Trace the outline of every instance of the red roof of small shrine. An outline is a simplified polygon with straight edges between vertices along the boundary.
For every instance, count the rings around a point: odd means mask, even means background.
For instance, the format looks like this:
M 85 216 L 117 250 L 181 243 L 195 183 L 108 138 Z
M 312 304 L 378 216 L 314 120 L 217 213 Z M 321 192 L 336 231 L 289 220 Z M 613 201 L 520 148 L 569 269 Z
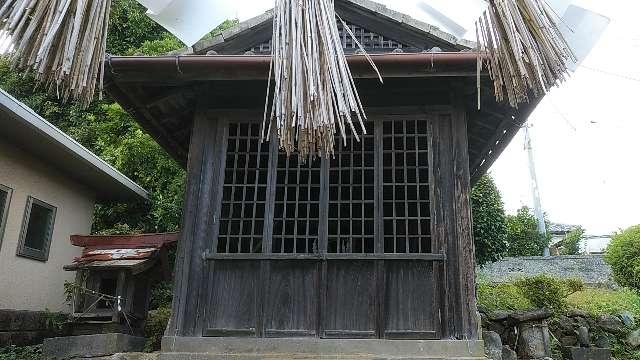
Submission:
M 163 248 L 171 245 L 177 242 L 178 238 L 178 233 L 159 233 L 155 234 L 123 235 L 91 235 L 87 236 L 81 235 L 71 235 L 71 243 L 76 246 L 80 246 L 84 248 L 81 256 L 74 259 L 74 263 L 79 264 L 83 264 L 91 262 L 101 262 L 117 260 L 140 260 L 152 258 Z

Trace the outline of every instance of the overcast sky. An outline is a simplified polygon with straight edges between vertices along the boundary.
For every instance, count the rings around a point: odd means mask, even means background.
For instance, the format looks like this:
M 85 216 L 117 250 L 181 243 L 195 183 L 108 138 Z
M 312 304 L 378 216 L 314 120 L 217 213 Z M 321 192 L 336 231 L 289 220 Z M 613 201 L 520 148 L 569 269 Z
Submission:
M 570 80 L 551 92 L 530 117 L 531 131 L 543 208 L 551 221 L 585 226 L 589 234 L 606 234 L 621 228 L 640 223 L 640 123 L 638 107 L 640 103 L 640 29 L 638 17 L 640 13 L 640 2 L 627 0 L 572 0 L 573 4 L 592 10 L 610 18 L 611 22 L 596 46 Z M 507 211 L 513 214 L 520 206 L 532 204 L 527 160 L 521 131 L 490 170 L 501 190 Z M 243 21 L 272 7 L 272 0 L 239 0 L 236 15 Z M 473 0 L 467 0 L 469 6 L 460 6 L 456 0 L 456 11 L 444 11 L 466 26 L 477 10 Z M 412 11 L 415 0 L 382 0 L 389 7 L 406 12 L 427 22 L 432 22 L 418 11 Z M 430 0 L 429 4 L 439 9 L 445 9 L 453 2 L 444 0 Z M 569 0 L 550 0 L 558 3 Z

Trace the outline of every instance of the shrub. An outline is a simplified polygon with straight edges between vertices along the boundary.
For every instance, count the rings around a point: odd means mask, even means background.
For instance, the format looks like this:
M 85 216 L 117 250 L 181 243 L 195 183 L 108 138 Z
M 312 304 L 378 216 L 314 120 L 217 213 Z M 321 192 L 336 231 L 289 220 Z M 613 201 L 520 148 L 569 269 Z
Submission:
M 534 307 L 539 308 L 546 308 L 556 312 L 564 310 L 568 307 L 567 297 L 574 292 L 584 289 L 584 283 L 578 279 L 573 279 L 565 280 L 559 279 L 546 275 L 538 275 L 532 277 L 520 279 L 514 283 L 521 290 L 523 295 L 529 300 Z
M 511 215 L 507 216 L 507 240 L 509 244 L 507 256 L 539 256 L 543 254 L 543 250 L 550 243 L 550 236 L 538 233 L 537 220 L 528 207 L 521 207 L 515 216 Z
M 585 290 L 585 284 L 582 279 L 576 278 L 569 278 L 564 280 L 564 283 L 567 288 L 569 295 L 578 292 Z
M 561 255 L 578 255 L 580 252 L 580 244 L 583 238 L 585 231 L 581 226 L 572 230 L 567 234 L 566 234 L 562 240 L 562 244 Z
M 160 308 L 171 308 L 172 304 L 173 295 L 172 282 L 168 281 L 160 281 L 152 285 L 150 300 L 150 309 L 154 310 Z
M 65 324 L 69 319 L 68 315 L 64 313 L 55 312 L 51 312 L 49 309 L 45 309 L 43 316 L 47 329 L 52 330 L 58 331 L 62 330 Z
M 144 328 L 146 338 L 147 336 L 147 341 L 145 345 L 145 351 L 149 352 L 158 350 L 160 349 L 161 341 L 171 315 L 171 308 L 158 308 L 158 309 L 149 311 Z
M 511 283 L 490 284 L 483 281 L 479 281 L 477 291 L 478 305 L 488 311 L 503 310 L 521 310 L 528 309 L 533 307 L 529 300 L 524 296 L 520 288 Z
M 569 296 L 567 300 L 570 306 L 586 311 L 595 316 L 610 314 L 615 315 L 625 311 L 631 312 L 636 318 L 640 318 L 640 295 L 632 290 L 626 289 L 615 290 L 607 289 L 597 289 L 589 288 L 575 293 Z
M 636 225 L 614 235 L 606 251 L 605 261 L 611 265 L 614 278 L 619 285 L 640 290 L 640 225 Z
M 473 231 L 475 243 L 476 256 L 476 260 L 479 265 L 499 260 L 506 254 L 508 245 L 507 240 L 507 228 L 504 208 L 501 196 L 491 176 L 485 175 L 476 183 L 471 193 L 471 201 L 473 216 Z
M 0 348 L 0 360 L 40 360 L 44 359 L 42 353 L 41 349 L 41 345 L 37 345 L 33 346 L 29 346 L 23 347 L 11 346 L 3 348 Z

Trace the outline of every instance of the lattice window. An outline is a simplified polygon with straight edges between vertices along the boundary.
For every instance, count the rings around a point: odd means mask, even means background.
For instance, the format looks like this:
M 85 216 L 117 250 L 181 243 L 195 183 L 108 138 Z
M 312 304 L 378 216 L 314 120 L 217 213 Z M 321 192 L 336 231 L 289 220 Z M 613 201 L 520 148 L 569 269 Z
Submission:
M 410 47 L 399 42 L 385 37 L 360 26 L 352 24 L 347 22 L 348 27 L 349 26 L 355 37 L 367 51 L 385 50 L 390 52 L 395 49 L 411 48 Z M 349 33 L 344 28 L 341 22 L 338 21 L 338 28 L 344 49 L 349 53 L 352 53 L 359 48 Z M 268 40 L 249 49 L 246 51 L 251 51 L 256 54 L 267 54 L 271 53 L 272 45 L 271 39 Z
M 328 220 L 328 253 L 374 253 L 375 181 L 375 162 L 374 129 L 373 122 L 367 122 L 365 126 L 367 130 L 367 135 L 361 136 L 360 142 L 348 131 L 346 146 L 340 136 L 336 136 L 336 150 L 335 157 L 329 162 L 329 197 Z
M 389 49 L 404 48 L 403 44 L 393 40 L 386 38 L 380 34 L 374 33 L 362 27 L 353 24 L 347 23 L 355 37 L 365 49 Z M 343 49 L 358 49 L 358 45 L 353 39 L 351 35 L 345 30 L 341 22 L 338 22 L 338 28 L 342 39 Z
M 296 156 L 287 157 L 284 153 L 279 153 L 276 176 L 272 246 L 272 253 L 318 253 L 318 237 L 320 190 L 321 160 L 309 161 L 303 164 Z
M 258 253 L 262 251 L 262 239 L 264 224 L 269 157 L 269 143 L 260 143 L 260 124 L 239 123 L 241 124 L 229 124 L 226 159 L 219 235 L 217 253 Z
M 383 215 L 384 249 L 385 253 L 429 253 L 431 249 L 430 244 L 430 220 L 428 154 L 427 122 L 420 120 L 396 120 L 383 122 Z
M 262 243 L 271 240 L 270 252 L 285 254 L 311 254 L 320 252 L 320 224 L 326 220 L 326 251 L 330 253 L 374 253 L 377 247 L 387 253 L 431 253 L 431 229 L 427 120 L 404 118 L 392 120 L 366 121 L 367 134 L 358 142 L 349 132 L 346 144 L 336 136 L 336 155 L 323 166 L 321 160 L 302 163 L 295 155 L 287 158 L 285 154 L 271 149 L 268 143 L 260 143 L 260 123 L 229 124 L 217 253 L 258 253 L 262 251 Z M 320 219 L 320 206 L 326 206 L 326 218 Z M 264 229 L 270 229 L 271 239 L 263 239 Z M 325 184 L 327 193 L 321 196 L 321 184 Z M 383 139 L 381 144 L 375 143 L 378 138 Z M 272 199 L 273 205 L 267 204 L 267 199 Z M 272 220 L 265 226 L 266 217 Z M 275 168 L 269 169 L 270 162 Z

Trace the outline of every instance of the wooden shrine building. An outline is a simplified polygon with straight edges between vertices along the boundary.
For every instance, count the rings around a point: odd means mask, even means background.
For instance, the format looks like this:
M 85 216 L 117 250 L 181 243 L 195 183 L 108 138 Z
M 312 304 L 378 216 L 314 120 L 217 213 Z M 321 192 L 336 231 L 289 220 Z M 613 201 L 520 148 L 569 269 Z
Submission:
M 495 101 L 492 82 L 485 71 L 481 75 L 481 107 L 478 111 L 476 71 L 477 58 L 471 44 L 369 0 L 336 0 L 336 9 L 372 57 L 385 79 L 382 85 L 345 30 L 341 30 L 345 50 L 368 116 L 367 133 L 359 143 L 349 136 L 346 146 L 337 140 L 335 158 L 301 163 L 296 156 L 286 158 L 273 139 L 261 144 L 260 137 L 270 57 L 271 16 L 268 12 L 200 43 L 178 55 L 155 57 L 109 57 L 105 66 L 107 91 L 188 171 L 183 224 L 176 265 L 173 313 L 162 350 L 171 353 L 359 355 L 421 357 L 482 357 L 475 297 L 475 266 L 469 195 L 471 185 L 489 168 L 515 134 L 539 99 L 517 109 Z

